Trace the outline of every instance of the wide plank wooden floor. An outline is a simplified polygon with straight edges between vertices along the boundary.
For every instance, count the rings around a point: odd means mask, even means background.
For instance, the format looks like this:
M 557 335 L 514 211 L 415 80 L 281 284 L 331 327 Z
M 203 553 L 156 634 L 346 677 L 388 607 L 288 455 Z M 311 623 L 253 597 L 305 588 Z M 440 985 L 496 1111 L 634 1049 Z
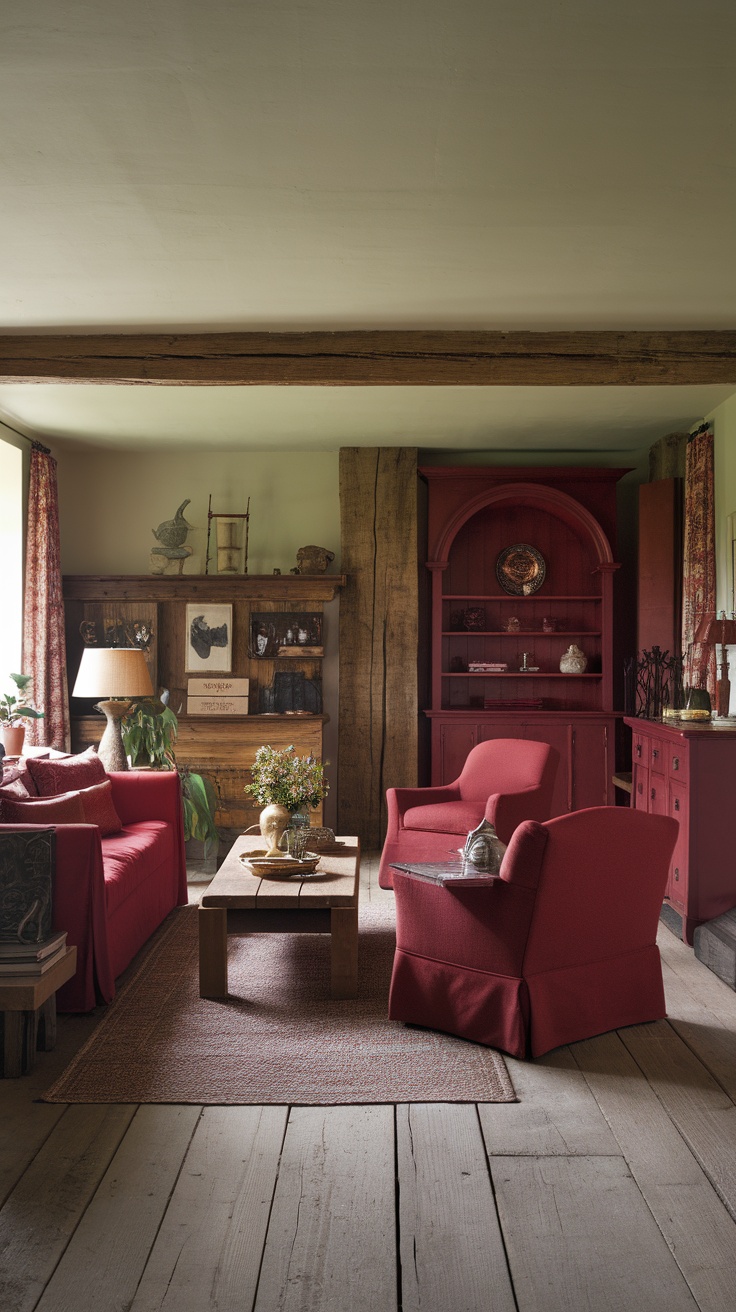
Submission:
M 32 1076 L 0 1082 L 0 1312 L 313 1312 L 686 1312 L 733 1312 L 736 1303 L 736 997 L 664 927 L 660 930 L 669 1018 L 561 1049 L 536 1063 L 507 1062 L 520 1100 L 517 1104 L 323 1107 L 56 1106 L 37 1102 L 100 1018 L 60 1017 L 57 1049 L 40 1055 Z M 392 898 L 377 888 L 377 860 L 364 860 L 363 898 Z

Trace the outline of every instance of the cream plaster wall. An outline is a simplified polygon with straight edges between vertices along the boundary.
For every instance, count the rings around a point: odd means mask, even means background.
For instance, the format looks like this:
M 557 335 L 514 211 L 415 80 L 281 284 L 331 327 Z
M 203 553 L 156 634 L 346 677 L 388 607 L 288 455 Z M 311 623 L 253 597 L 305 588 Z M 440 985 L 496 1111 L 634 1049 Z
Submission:
M 734 609 L 729 516 L 736 514 L 736 394 L 716 408 L 708 417 L 714 427 L 715 499 L 717 591 L 717 605 L 729 613 Z
M 192 499 L 184 514 L 194 527 L 186 541 L 195 551 L 185 565 L 184 573 L 205 573 L 208 497 L 211 492 L 213 512 L 243 512 L 250 495 L 249 574 L 270 573 L 277 567 L 285 573 L 295 564 L 298 547 L 312 543 L 330 548 L 337 555 L 331 573 L 339 568 L 339 462 L 338 452 L 261 452 L 242 453 L 211 451 L 166 453 L 112 452 L 62 449 L 56 452 L 58 464 L 62 569 L 67 574 L 144 574 L 150 571 L 150 549 L 157 544 L 151 529 L 172 516 L 183 500 Z

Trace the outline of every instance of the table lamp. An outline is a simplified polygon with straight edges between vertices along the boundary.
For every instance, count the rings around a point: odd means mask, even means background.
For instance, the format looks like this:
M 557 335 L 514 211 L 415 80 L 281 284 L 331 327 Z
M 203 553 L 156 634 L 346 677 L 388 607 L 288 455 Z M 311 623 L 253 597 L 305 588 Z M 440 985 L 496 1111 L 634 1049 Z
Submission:
M 152 696 L 153 689 L 144 653 L 141 649 L 99 648 L 88 647 L 84 649 L 72 697 L 103 698 L 94 708 L 106 716 L 107 723 L 98 750 L 99 757 L 107 771 L 123 771 L 129 768 L 122 738 L 120 722 L 130 708 L 132 699 Z
M 718 676 L 716 688 L 716 714 L 720 717 L 728 717 L 730 702 L 730 685 L 727 646 L 736 644 L 736 617 L 727 618 L 724 610 L 718 615 L 712 612 L 705 613 L 698 623 L 694 637 L 694 643 L 720 648 L 720 655 L 717 651 Z

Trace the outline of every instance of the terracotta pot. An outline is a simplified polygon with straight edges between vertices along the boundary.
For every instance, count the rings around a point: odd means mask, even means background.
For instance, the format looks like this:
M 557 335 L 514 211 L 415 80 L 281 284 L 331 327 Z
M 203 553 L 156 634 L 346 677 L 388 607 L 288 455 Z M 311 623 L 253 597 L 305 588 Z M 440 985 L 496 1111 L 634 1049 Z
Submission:
M 266 848 L 266 856 L 278 856 L 283 854 L 279 846 L 280 841 L 291 820 L 291 812 L 281 804 L 273 803 L 265 807 L 261 812 L 259 818 L 259 826 Z
M 6 755 L 11 756 L 21 756 L 25 737 L 25 725 L 2 725 L 2 738 Z

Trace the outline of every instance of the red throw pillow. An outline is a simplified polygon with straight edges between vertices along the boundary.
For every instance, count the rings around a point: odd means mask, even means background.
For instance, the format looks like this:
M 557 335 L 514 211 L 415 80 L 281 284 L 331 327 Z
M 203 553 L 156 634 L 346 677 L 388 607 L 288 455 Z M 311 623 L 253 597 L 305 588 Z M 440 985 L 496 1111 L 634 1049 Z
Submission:
M 16 782 L 20 782 L 23 786 L 29 796 L 38 796 L 35 784 L 27 768 L 26 760 L 21 760 L 17 764 L 11 765 L 5 765 L 3 769 L 1 786 L 4 787 Z
M 107 835 L 119 832 L 123 827 L 114 805 L 112 794 L 112 786 L 109 779 L 102 783 L 81 790 L 79 795 L 81 799 L 86 823 L 98 825 L 102 837 Z
M 45 759 L 29 758 L 27 764 L 40 796 L 49 797 L 73 790 L 86 788 L 106 780 L 107 774 L 94 747 L 89 747 L 84 753 L 56 759 Z
M 82 801 L 78 792 L 73 792 L 50 798 L 40 798 L 23 801 L 4 798 L 0 804 L 0 816 L 3 823 L 14 824 L 52 824 L 87 823 Z
M 29 799 L 30 795 L 20 778 L 7 782 L 3 781 L 0 791 L 0 800 L 7 798 L 11 800 Z

